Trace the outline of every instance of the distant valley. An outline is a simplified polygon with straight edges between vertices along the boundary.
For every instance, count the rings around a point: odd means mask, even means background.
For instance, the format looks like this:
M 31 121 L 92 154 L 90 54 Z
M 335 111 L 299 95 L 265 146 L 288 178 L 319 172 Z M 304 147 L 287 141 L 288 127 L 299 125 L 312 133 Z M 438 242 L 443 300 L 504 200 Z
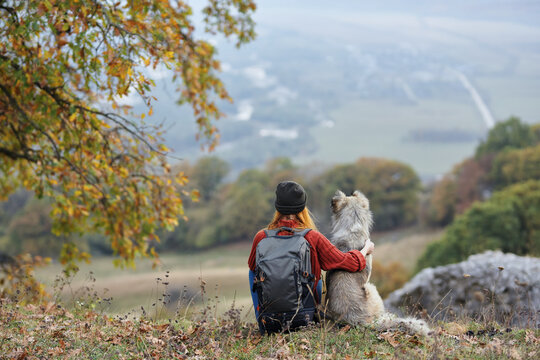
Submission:
M 540 121 L 540 26 L 531 26 L 531 16 L 523 2 L 523 21 L 520 22 L 519 7 L 505 18 L 503 2 L 499 14 L 493 6 L 486 15 L 466 16 L 467 7 L 459 2 L 463 12 L 423 11 L 418 8 L 400 12 L 391 11 L 392 2 L 382 11 L 363 11 L 361 6 L 326 8 L 320 1 L 311 6 L 287 8 L 261 3 L 256 17 L 258 37 L 254 42 L 238 49 L 223 39 L 208 39 L 218 47 L 222 68 L 222 77 L 235 103 L 222 103 L 222 109 L 228 116 L 217 123 L 221 136 L 221 143 L 215 153 L 229 162 L 236 172 L 244 168 L 255 167 L 276 156 L 288 156 L 300 164 L 328 164 L 353 161 L 360 157 L 385 157 L 409 163 L 424 179 L 430 179 L 450 170 L 451 166 L 468 156 L 493 123 L 515 115 L 530 123 Z M 161 73 L 154 94 L 159 99 L 154 108 L 153 121 L 165 123 L 165 141 L 178 156 L 189 160 L 203 155 L 194 135 L 196 131 L 189 109 L 175 105 L 174 85 L 169 82 L 166 73 Z M 142 105 L 130 97 L 137 109 Z

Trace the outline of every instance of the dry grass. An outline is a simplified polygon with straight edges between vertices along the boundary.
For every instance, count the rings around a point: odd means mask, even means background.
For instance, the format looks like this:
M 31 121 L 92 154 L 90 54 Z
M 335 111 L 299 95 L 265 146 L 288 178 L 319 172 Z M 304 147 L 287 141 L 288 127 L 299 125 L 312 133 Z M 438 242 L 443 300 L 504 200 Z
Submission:
M 110 258 L 96 259 L 92 265 L 81 268 L 81 274 L 70 283 L 72 291 L 63 291 L 64 296 L 56 302 L 27 305 L 13 301 L 0 300 L 0 359 L 33 359 L 42 358 L 93 359 L 101 358 L 120 359 L 132 358 L 213 359 L 354 359 L 360 358 L 398 359 L 526 359 L 540 357 L 540 329 L 507 328 L 494 322 L 476 322 L 464 316 L 453 322 L 438 322 L 429 324 L 433 331 L 429 337 L 412 336 L 399 331 L 378 332 L 372 327 L 339 327 L 329 323 L 315 324 L 298 332 L 261 337 L 253 321 L 247 283 L 246 252 L 250 250 L 248 245 L 201 254 L 163 256 L 163 269 L 152 270 L 149 263 L 143 263 L 134 270 L 114 270 Z M 405 247 L 424 246 L 437 234 L 405 234 L 394 241 L 377 245 L 377 260 L 390 261 L 392 253 L 405 257 Z M 172 302 L 170 294 L 175 290 L 190 289 L 189 295 Z M 107 295 L 115 297 L 112 301 L 95 296 L 94 288 L 101 292 L 105 287 L 109 288 Z M 50 280 L 59 269 L 54 267 L 41 272 L 40 277 Z M 96 282 L 85 278 L 84 273 L 92 269 L 96 271 Z M 205 299 L 194 304 L 189 297 L 203 293 Z M 129 311 L 135 307 L 129 301 L 145 307 L 144 311 Z M 116 301 L 123 305 L 111 311 Z M 76 291 L 82 285 L 83 291 Z
M 195 309 L 201 302 L 200 289 L 201 278 L 206 284 L 205 298 L 218 297 L 221 301 L 219 308 L 220 313 L 224 313 L 234 300 L 237 305 L 245 305 L 246 310 L 251 302 L 248 284 L 247 258 L 249 253 L 249 247 L 236 245 L 196 254 L 162 254 L 162 267 L 152 270 L 151 261 L 145 260 L 138 261 L 135 269 L 119 269 L 114 267 L 110 257 L 94 258 L 91 264 L 81 264 L 79 272 L 70 280 L 70 284 L 63 289 L 62 298 L 66 301 L 70 299 L 74 290 L 89 285 L 88 274 L 91 272 L 96 281 L 93 287 L 101 297 L 113 298 L 107 309 L 107 313 L 118 314 L 133 310 L 139 311 L 141 306 L 147 309 L 157 302 L 166 288 L 162 284 L 158 284 L 157 279 L 164 279 L 164 274 L 168 272 L 167 290 L 173 297 L 173 301 L 182 293 L 187 292 L 188 297 L 193 297 L 192 303 Z M 39 280 L 46 284 L 49 294 L 54 292 L 53 286 L 56 278 L 61 274 L 62 268 L 59 264 L 54 264 L 48 267 L 36 270 L 36 275 Z
M 178 316 L 155 320 L 147 316 L 107 316 L 86 307 L 69 310 L 60 304 L 46 303 L 25 306 L 12 301 L 0 300 L 0 359 L 38 359 L 43 358 L 66 359 L 281 359 L 358 359 L 363 358 L 394 359 L 533 359 L 540 355 L 540 329 L 507 329 L 490 323 L 489 328 L 484 324 L 463 320 L 458 323 L 442 323 L 432 324 L 433 333 L 426 337 L 408 335 L 399 331 L 378 332 L 370 327 L 337 327 L 330 324 L 317 324 L 293 333 L 260 337 L 254 324 L 245 323 L 235 308 L 231 308 L 224 316 L 215 317 L 212 311 L 205 310 L 189 317 Z
M 100 296 L 113 298 L 106 311 L 112 314 L 118 314 L 142 307 L 149 308 L 158 300 L 162 289 L 156 286 L 156 278 L 162 278 L 166 270 L 170 272 L 168 291 L 174 295 L 187 290 L 191 297 L 199 293 L 200 277 L 206 284 L 207 298 L 218 297 L 220 302 L 218 309 L 219 313 L 224 313 L 234 300 L 238 306 L 244 306 L 245 314 L 252 309 L 247 277 L 247 259 L 252 244 L 247 242 L 222 247 L 199 253 L 189 254 L 162 254 L 162 266 L 158 269 L 152 269 L 151 261 L 139 260 L 135 269 L 119 269 L 114 267 L 110 257 L 94 258 L 91 264 L 82 264 L 79 272 L 71 281 L 71 289 L 77 289 L 88 284 L 88 275 L 91 271 L 96 280 L 95 289 Z M 405 270 L 405 279 L 394 280 L 385 287 L 386 276 L 383 280 L 374 273 L 378 286 L 387 293 L 403 283 L 407 278 L 406 274 L 411 272 L 418 256 L 428 244 L 440 235 L 440 231 L 431 231 L 419 233 L 417 228 L 411 228 L 373 235 L 376 246 L 375 258 L 377 263 L 389 269 L 397 267 L 392 263 L 397 263 L 400 270 Z M 58 264 L 53 264 L 45 268 L 37 269 L 36 274 L 39 280 L 45 283 L 50 293 L 56 277 L 61 273 L 62 267 Z M 71 298 L 71 293 L 68 286 L 64 292 L 64 300 Z M 200 302 L 200 297 L 192 301 L 195 308 Z
M 418 259 L 425 249 L 427 245 L 436 240 L 443 234 L 443 230 L 431 230 L 420 232 L 413 232 L 409 229 L 405 230 L 382 234 L 376 234 L 373 236 L 376 247 L 374 257 L 377 261 L 383 264 L 388 264 L 396 262 L 408 271 L 412 272 Z

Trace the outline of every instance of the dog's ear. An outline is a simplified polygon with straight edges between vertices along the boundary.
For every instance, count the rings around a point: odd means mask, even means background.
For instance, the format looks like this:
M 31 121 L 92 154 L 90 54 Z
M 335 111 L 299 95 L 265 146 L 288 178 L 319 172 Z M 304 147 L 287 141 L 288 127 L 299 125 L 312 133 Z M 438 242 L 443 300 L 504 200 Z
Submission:
M 353 196 L 357 197 L 357 198 L 361 199 L 361 204 L 363 208 L 369 209 L 369 201 L 365 195 L 360 191 L 359 190 L 355 190 L 353 194 Z
M 338 190 L 337 190 L 331 202 L 333 212 L 335 213 L 340 209 L 340 205 L 345 198 L 346 196 L 342 191 Z

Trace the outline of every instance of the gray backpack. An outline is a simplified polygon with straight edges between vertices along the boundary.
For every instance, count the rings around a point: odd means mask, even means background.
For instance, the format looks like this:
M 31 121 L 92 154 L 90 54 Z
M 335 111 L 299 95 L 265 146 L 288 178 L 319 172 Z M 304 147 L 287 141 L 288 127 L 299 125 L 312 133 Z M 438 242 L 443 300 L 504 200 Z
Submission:
M 299 231 L 289 228 L 283 228 L 265 231 L 266 237 L 258 243 L 256 250 L 256 274 L 252 290 L 257 291 L 259 303 L 259 324 L 262 332 L 275 332 L 294 329 L 299 326 L 304 326 L 313 321 L 315 310 L 315 301 L 313 292 L 314 278 L 311 268 L 310 245 L 304 237 L 311 229 L 306 229 Z M 283 231 L 287 231 L 289 235 L 277 235 Z

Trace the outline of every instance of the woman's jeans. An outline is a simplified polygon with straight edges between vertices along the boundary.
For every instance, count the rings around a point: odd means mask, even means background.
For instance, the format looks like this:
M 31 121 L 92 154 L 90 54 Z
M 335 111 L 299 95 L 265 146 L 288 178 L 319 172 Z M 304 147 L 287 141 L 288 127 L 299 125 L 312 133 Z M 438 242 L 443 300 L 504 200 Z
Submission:
M 253 291 L 253 284 L 255 276 L 255 272 L 251 270 L 249 270 L 249 279 L 250 289 L 254 310 L 257 321 L 259 320 L 258 301 L 258 296 L 256 291 Z M 322 280 L 320 280 L 317 284 L 316 290 L 316 294 L 315 295 L 318 303 L 320 301 L 320 297 L 322 293 Z

